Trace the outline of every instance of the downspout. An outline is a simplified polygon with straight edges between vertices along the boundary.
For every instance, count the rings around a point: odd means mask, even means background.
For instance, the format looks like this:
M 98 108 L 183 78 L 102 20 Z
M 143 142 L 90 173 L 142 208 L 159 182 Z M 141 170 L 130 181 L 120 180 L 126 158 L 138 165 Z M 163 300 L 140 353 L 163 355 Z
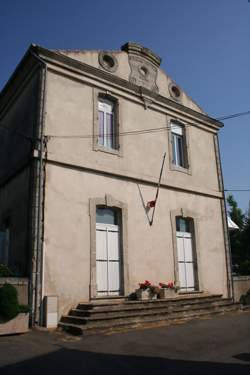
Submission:
M 35 169 L 35 208 L 34 223 L 35 229 L 33 246 L 32 285 L 32 325 L 42 324 L 42 313 L 41 309 L 42 305 L 42 287 L 43 279 L 42 281 L 43 271 L 43 237 L 44 195 L 44 177 L 45 175 L 43 157 L 45 145 L 44 129 L 45 117 L 45 102 L 46 94 L 47 72 L 47 64 L 35 53 L 31 52 L 32 56 L 37 60 L 42 67 L 41 72 L 40 84 L 39 103 L 38 130 L 38 146 L 37 144 L 38 154 L 33 156 L 36 156 Z
M 217 162 L 217 166 L 219 181 L 219 188 L 223 195 L 223 197 L 221 200 L 221 207 L 223 227 L 224 238 L 225 248 L 226 268 L 227 274 L 227 282 L 228 298 L 232 298 L 234 300 L 233 278 L 232 275 L 232 263 L 231 250 L 227 220 L 227 214 L 225 200 L 224 182 L 223 181 L 222 166 L 220 154 L 220 149 L 218 135 L 217 133 L 214 137 L 216 157 Z

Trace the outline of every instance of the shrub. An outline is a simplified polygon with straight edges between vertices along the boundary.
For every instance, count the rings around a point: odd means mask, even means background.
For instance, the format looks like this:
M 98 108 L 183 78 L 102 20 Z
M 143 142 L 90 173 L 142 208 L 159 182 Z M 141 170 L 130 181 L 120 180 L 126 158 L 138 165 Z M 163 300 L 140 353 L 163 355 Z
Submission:
M 5 283 L 1 289 L 0 287 L 0 316 L 5 320 L 9 320 L 14 318 L 19 312 L 19 306 L 18 301 L 17 292 L 16 288 L 12 285 L 11 284 Z

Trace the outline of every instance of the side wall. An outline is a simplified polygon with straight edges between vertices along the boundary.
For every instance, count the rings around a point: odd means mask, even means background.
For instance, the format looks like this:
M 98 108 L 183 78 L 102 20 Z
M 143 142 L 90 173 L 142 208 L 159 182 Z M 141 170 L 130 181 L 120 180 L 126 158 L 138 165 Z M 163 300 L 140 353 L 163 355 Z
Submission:
M 31 215 L 31 177 L 34 141 L 36 134 L 36 128 L 38 112 L 39 76 L 39 71 L 34 63 L 33 65 L 20 72 L 14 81 L 10 83 L 7 91 L 0 102 L 0 225 L 7 221 L 10 227 L 10 239 L 8 264 L 17 276 L 28 276 L 30 272 L 30 257 L 31 247 L 30 243 Z
M 8 264 L 10 268 L 16 276 L 26 276 L 29 274 L 30 262 L 29 231 L 30 219 L 29 221 L 30 187 L 30 167 L 28 167 L 13 178 L 6 184 L 0 188 L 0 225 L 3 225 L 6 220 L 8 221 L 10 230 L 10 236 L 8 260 Z
M 127 223 L 128 292 L 133 292 L 141 281 L 148 279 L 155 283 L 162 281 L 174 280 L 174 268 L 173 235 L 171 225 L 171 212 L 182 209 L 194 212 L 197 224 L 195 229 L 200 289 L 206 292 L 227 294 L 227 281 L 223 232 L 221 214 L 220 200 L 199 195 L 175 191 L 161 188 L 155 214 L 154 224 L 150 227 L 144 204 L 154 198 L 156 188 L 124 179 L 118 179 L 77 169 L 73 169 L 57 165 L 47 164 L 46 183 L 44 263 L 44 295 L 59 295 L 59 315 L 66 313 L 69 309 L 80 301 L 88 301 L 90 293 L 91 265 L 90 256 L 91 251 L 90 234 L 90 212 L 89 208 L 90 198 L 98 198 L 105 199 L 106 193 L 126 205 L 128 214 Z

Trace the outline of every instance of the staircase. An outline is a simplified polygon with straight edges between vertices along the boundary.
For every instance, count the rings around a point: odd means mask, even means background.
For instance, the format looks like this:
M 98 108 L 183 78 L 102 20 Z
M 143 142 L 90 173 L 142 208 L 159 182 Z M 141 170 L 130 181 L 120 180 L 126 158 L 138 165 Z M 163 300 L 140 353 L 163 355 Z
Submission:
M 145 301 L 134 301 L 118 300 L 111 301 L 109 300 L 97 301 L 90 303 L 80 303 L 76 308 L 71 310 L 67 316 L 62 316 L 59 326 L 62 329 L 72 334 L 78 335 L 101 332 L 106 332 L 123 328 L 133 328 L 158 322 L 163 322 L 168 323 L 176 321 L 192 319 L 205 316 L 206 317 L 215 314 L 221 314 L 226 312 L 239 310 L 240 304 L 233 303 L 231 299 L 226 299 L 219 295 L 213 295 L 193 294 L 191 295 L 180 295 L 172 299 L 161 299 Z

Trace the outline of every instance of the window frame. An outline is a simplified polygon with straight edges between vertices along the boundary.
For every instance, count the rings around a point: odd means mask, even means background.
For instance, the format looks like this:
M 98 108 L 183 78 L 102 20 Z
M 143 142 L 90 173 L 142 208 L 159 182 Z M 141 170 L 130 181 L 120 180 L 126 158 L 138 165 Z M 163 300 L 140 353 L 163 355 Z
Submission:
M 191 174 L 190 154 L 189 145 L 189 133 L 186 124 L 176 119 L 171 118 L 168 122 L 168 128 L 169 150 L 169 158 L 170 170 L 177 171 L 189 174 Z M 181 152 L 182 156 L 182 161 L 183 165 L 177 164 L 174 160 L 174 152 L 175 154 L 175 159 L 180 158 L 180 154 L 178 155 L 178 152 L 173 144 L 174 141 L 176 146 L 178 139 L 182 139 L 182 147 Z M 175 125 L 181 129 L 179 130 L 173 131 L 172 127 Z
M 119 135 L 121 131 L 121 128 L 119 120 L 119 102 L 117 98 L 113 96 L 106 92 L 104 92 L 94 89 L 94 97 L 93 104 L 94 106 L 93 111 L 94 115 L 93 134 L 93 151 L 100 151 L 118 156 L 122 156 L 122 148 Z M 100 144 L 99 119 L 99 103 L 103 103 L 109 105 L 109 104 L 113 105 L 113 125 L 114 133 L 112 142 L 114 147 L 109 147 L 107 143 L 105 145 L 105 136 L 104 139 L 104 144 Z M 104 113 L 108 114 L 108 110 Z M 104 118 L 104 122 L 106 121 Z
M 111 101 L 105 98 L 106 99 L 100 98 L 98 98 L 98 122 L 99 126 L 98 137 L 98 145 L 109 149 L 117 149 L 116 140 L 115 118 L 115 104 Z M 110 116 L 111 129 L 111 134 L 108 133 L 108 116 Z M 102 122 L 102 134 L 100 131 L 100 111 L 103 115 Z M 101 138 L 101 143 L 100 141 Z M 110 143 L 111 145 L 108 144 Z
M 178 286 L 179 284 L 179 277 L 178 258 L 177 239 L 176 235 L 177 229 L 177 218 L 182 218 L 189 221 L 189 229 L 192 236 L 192 247 L 194 263 L 195 292 L 202 292 L 204 288 L 203 289 L 202 277 L 201 256 L 200 251 L 201 247 L 200 242 L 201 244 L 199 225 L 199 218 L 196 212 L 183 208 L 178 209 L 170 211 L 170 216 L 172 231 L 173 254 L 174 262 L 174 276 Z M 185 292 L 183 291 L 180 293 L 185 294 Z

